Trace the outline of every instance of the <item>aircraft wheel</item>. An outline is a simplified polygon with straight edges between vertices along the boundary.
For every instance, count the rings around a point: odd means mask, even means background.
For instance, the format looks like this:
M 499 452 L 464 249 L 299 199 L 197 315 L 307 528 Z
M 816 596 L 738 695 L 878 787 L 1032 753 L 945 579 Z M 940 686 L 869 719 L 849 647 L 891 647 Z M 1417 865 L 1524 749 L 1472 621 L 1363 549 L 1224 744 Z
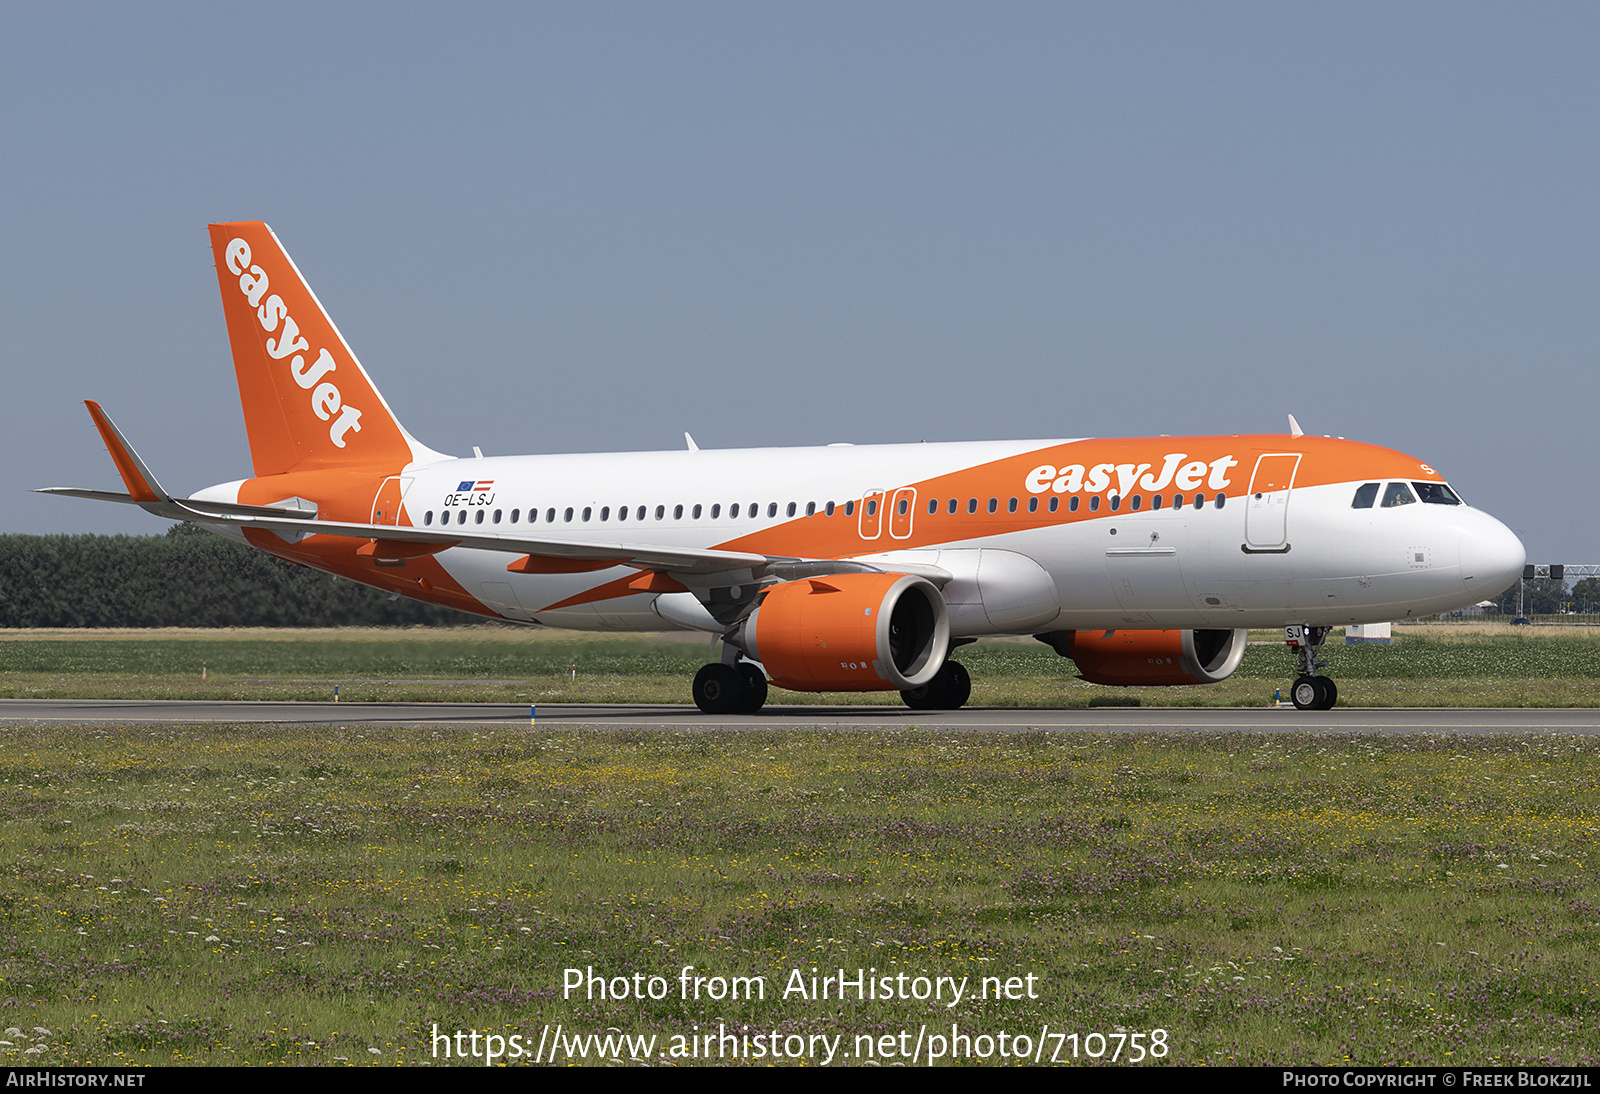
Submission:
M 1320 677 L 1300 676 L 1293 684 L 1291 690 L 1291 698 L 1295 707 L 1300 710 L 1313 710 L 1324 709 L 1322 705 L 1326 692 L 1320 681 Z
M 739 705 L 738 713 L 754 714 L 765 704 L 768 691 L 768 683 L 763 672 L 750 663 L 740 663 L 737 668 L 745 688 L 744 701 Z
M 1314 678 L 1321 686 L 1323 693 L 1321 704 L 1316 708 L 1322 710 L 1330 710 L 1336 705 L 1338 692 L 1337 686 L 1332 678 L 1324 676 L 1318 676 Z
M 693 701 L 702 712 L 713 715 L 739 713 L 748 689 L 739 671 L 732 666 L 720 663 L 704 665 L 697 673 L 692 686 Z
M 913 710 L 933 710 L 942 708 L 944 678 L 942 671 L 926 684 L 918 688 L 901 690 L 901 695 L 905 704 Z
M 965 704 L 971 693 L 971 681 L 966 669 L 957 662 L 947 661 L 929 683 L 919 688 L 902 690 L 902 697 L 907 706 L 919 710 L 955 710 Z
M 972 685 L 970 675 L 962 664 L 952 661 L 947 661 L 940 675 L 946 681 L 947 689 L 941 709 L 952 710 L 961 708 L 970 698 Z

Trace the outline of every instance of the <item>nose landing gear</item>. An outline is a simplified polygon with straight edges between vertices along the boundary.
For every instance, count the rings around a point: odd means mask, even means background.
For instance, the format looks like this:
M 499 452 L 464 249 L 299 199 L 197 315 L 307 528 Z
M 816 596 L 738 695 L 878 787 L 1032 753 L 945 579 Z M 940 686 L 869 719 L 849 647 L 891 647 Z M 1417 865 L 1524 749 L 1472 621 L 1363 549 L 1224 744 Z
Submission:
M 1297 678 L 1291 690 L 1291 698 L 1296 708 L 1302 710 L 1327 710 L 1333 707 L 1337 699 L 1337 688 L 1333 680 L 1326 676 L 1309 676 L 1303 675 Z
M 1285 642 L 1297 657 L 1298 676 L 1291 688 L 1291 700 L 1298 710 L 1331 710 L 1337 701 L 1337 686 L 1331 678 L 1318 673 L 1327 663 L 1317 655 L 1331 628 L 1294 625 L 1285 628 Z

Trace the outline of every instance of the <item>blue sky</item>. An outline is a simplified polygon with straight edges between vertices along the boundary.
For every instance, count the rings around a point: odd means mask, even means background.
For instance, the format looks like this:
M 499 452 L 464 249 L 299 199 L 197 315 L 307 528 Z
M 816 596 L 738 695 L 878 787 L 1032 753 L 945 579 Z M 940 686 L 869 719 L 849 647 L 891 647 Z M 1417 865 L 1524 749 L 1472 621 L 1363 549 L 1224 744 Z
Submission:
M 1600 276 L 1599 9 L 1592 5 L 701 4 L 128 6 L 48 4 L 0 7 L 0 321 L 13 408 L 0 442 L 8 473 L 0 532 L 162 531 L 142 512 L 27 493 L 41 485 L 116 486 L 116 475 L 79 401 L 100 400 L 171 489 L 187 491 L 250 473 L 205 224 L 256 218 L 271 223 L 398 415 L 429 446 L 463 454 L 679 448 L 686 429 L 705 447 L 884 441 L 1279 431 L 1292 411 L 1307 430 L 1390 444 L 1440 467 L 1466 498 L 1520 531 L 1534 561 L 1600 562 L 1600 511 L 1576 485 L 1593 477 Z

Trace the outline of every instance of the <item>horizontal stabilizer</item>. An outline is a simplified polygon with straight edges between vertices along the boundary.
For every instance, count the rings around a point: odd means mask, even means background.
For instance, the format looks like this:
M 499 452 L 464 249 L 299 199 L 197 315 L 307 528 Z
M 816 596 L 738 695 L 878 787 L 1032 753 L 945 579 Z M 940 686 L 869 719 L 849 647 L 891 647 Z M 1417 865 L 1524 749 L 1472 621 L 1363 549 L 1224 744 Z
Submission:
M 157 514 L 179 520 L 193 520 L 192 512 L 207 511 L 234 515 L 270 517 L 284 515 L 286 508 L 278 506 L 263 506 L 185 498 L 169 498 L 161 502 L 144 502 L 126 493 L 81 488 L 52 487 L 38 488 L 32 492 L 128 504 L 137 504 Z

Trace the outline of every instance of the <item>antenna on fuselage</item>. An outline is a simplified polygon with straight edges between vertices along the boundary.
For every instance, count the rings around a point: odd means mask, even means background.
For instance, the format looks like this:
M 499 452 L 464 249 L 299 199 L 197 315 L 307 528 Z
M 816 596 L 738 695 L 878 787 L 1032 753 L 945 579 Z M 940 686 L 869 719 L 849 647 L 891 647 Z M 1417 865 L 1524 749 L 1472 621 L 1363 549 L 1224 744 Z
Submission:
M 688 451 L 697 453 L 700 449 L 690 434 L 685 430 L 684 435 L 686 442 Z
M 1303 435 L 1303 431 L 1293 414 L 1289 414 L 1288 419 L 1290 430 L 1290 435 L 1298 437 Z

